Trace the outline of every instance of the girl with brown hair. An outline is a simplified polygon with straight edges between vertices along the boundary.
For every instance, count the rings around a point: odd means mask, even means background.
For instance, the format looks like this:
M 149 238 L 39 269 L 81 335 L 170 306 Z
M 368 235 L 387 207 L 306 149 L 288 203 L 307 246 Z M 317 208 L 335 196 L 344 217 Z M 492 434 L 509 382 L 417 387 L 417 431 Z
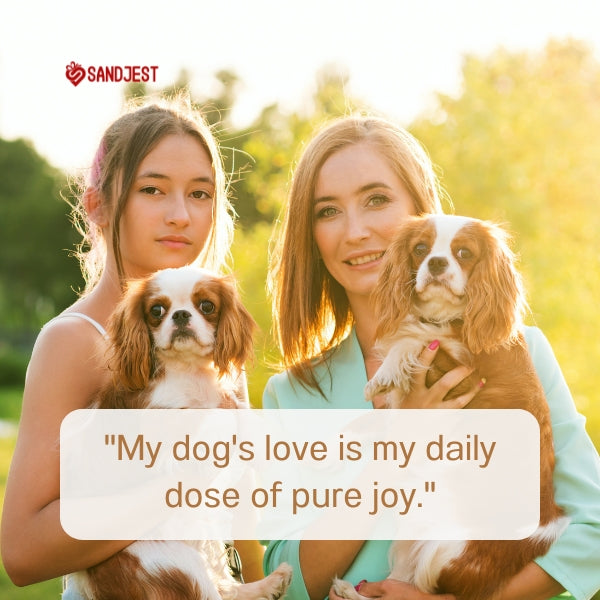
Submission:
M 126 541 L 83 541 L 70 538 L 61 528 L 59 508 L 59 432 L 62 419 L 71 411 L 89 406 L 90 399 L 109 375 L 103 353 L 106 322 L 121 298 L 126 279 L 144 277 L 159 269 L 194 264 L 218 271 L 226 266 L 233 232 L 233 221 L 219 149 L 211 131 L 199 113 L 184 98 L 170 102 L 156 102 L 134 107 L 109 126 L 99 145 L 85 189 L 75 209 L 83 235 L 80 260 L 87 285 L 84 293 L 74 304 L 44 326 L 37 339 L 27 372 L 19 433 L 6 490 L 2 524 L 2 556 L 7 573 L 17 585 L 26 585 L 90 567 L 125 547 Z M 245 388 L 245 378 L 240 375 L 240 386 Z

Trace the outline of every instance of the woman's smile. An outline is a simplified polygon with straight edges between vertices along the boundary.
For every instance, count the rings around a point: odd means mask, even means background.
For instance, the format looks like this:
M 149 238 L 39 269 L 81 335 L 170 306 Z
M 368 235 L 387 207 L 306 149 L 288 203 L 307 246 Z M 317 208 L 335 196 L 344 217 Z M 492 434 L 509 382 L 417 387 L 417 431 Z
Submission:
M 353 257 L 347 259 L 343 261 L 347 264 L 353 267 L 358 267 L 363 266 L 370 267 L 375 265 L 375 264 L 379 265 L 380 260 L 386 252 L 384 250 L 379 252 L 374 252 Z
M 329 273 L 345 290 L 351 305 L 355 296 L 369 296 L 376 283 L 384 254 L 393 237 L 398 226 L 407 216 L 415 213 L 414 201 L 400 178 L 376 148 L 368 143 L 364 142 L 347 146 L 337 151 L 326 160 L 321 168 L 315 185 L 313 222 L 314 238 L 322 260 Z

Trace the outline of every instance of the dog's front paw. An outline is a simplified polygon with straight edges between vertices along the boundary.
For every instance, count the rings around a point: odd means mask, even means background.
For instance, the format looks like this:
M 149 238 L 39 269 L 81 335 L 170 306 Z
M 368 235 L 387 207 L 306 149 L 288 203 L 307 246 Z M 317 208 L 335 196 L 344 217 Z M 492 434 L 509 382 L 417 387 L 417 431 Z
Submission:
M 364 389 L 364 393 L 365 397 L 368 401 L 373 401 L 375 397 L 381 394 L 386 394 L 390 392 L 394 387 L 392 382 L 383 382 L 381 379 L 374 377 L 367 383 Z
M 346 599 L 351 600 L 365 600 L 365 597 L 359 594 L 359 593 L 353 585 L 347 581 L 335 578 L 332 586 L 335 593 L 339 596 Z
M 265 590 L 264 600 L 276 600 L 284 596 L 291 582 L 293 569 L 288 563 L 281 563 L 266 579 L 269 585 Z
M 232 595 L 227 597 L 222 593 L 222 600 L 277 600 L 283 597 L 291 583 L 292 575 L 292 567 L 286 563 L 282 563 L 271 573 L 262 579 L 248 583 L 232 586 Z
M 364 391 L 365 397 L 369 400 L 373 401 L 376 396 L 383 394 L 388 394 L 395 390 L 399 390 L 404 394 L 408 394 L 411 389 L 413 374 L 419 362 L 405 359 L 400 361 L 395 360 L 394 355 L 389 355 L 365 387 Z

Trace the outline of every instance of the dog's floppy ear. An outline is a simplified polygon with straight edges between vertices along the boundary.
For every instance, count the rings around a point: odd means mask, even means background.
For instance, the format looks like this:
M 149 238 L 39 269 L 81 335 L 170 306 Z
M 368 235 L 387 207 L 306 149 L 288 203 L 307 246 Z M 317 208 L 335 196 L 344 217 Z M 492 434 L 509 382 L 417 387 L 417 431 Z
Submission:
M 240 372 L 243 368 L 245 363 L 253 354 L 253 334 L 257 324 L 242 303 L 232 278 L 224 277 L 219 280 L 219 291 L 221 303 L 215 336 L 214 363 L 220 375 L 228 374 L 233 366 Z
M 397 233 L 385 252 L 382 268 L 375 288 L 372 294 L 374 308 L 378 323 L 376 337 L 381 338 L 390 335 L 394 335 L 409 312 L 414 285 L 414 276 L 411 258 L 411 244 L 418 219 L 411 218 L 400 226 Z
M 481 259 L 472 271 L 467 284 L 467 305 L 464 315 L 463 337 L 471 353 L 489 352 L 500 346 L 514 341 L 524 313 L 527 307 L 521 277 L 515 267 L 515 258 L 506 241 L 507 235 L 502 229 L 492 223 L 476 222 L 472 226 L 478 228 L 478 236 L 483 244 Z
M 108 332 L 111 342 L 111 352 L 109 362 L 109 367 L 115 374 L 121 384 L 129 391 L 144 389 L 148 384 L 154 372 L 155 366 L 152 338 L 144 318 L 144 299 L 147 288 L 147 281 L 143 280 L 130 283 L 123 298 L 111 316 L 108 325 Z

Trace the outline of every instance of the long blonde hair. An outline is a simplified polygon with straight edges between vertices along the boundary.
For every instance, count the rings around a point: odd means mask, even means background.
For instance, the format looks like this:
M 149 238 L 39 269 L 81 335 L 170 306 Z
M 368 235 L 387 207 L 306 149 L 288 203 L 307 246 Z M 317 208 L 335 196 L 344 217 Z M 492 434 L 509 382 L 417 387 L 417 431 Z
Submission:
M 112 223 L 112 240 L 105 240 L 100 227 L 91 221 L 85 210 L 82 192 L 73 207 L 72 219 L 82 236 L 82 240 L 76 252 L 86 284 L 84 293 L 91 291 L 99 280 L 105 266 L 107 243 L 111 243 L 120 279 L 124 278 L 120 249 L 119 223 L 138 167 L 147 154 L 166 136 L 173 134 L 187 134 L 198 140 L 209 155 L 215 179 L 215 196 L 213 204 L 212 226 L 204 248 L 197 259 L 198 264 L 217 271 L 221 270 L 228 260 L 233 234 L 233 210 L 227 196 L 227 184 L 219 148 L 210 128 L 200 113 L 192 108 L 189 98 L 184 95 L 170 100 L 136 100 L 129 106 L 124 114 L 109 126 L 103 136 L 93 161 L 86 187 L 94 187 L 99 193 L 103 204 L 107 207 Z
M 295 170 L 279 228 L 274 235 L 269 277 L 274 329 L 282 356 L 282 366 L 290 371 L 303 384 L 321 390 L 314 376 L 313 367 L 326 357 L 328 351 L 337 345 L 347 334 L 353 323 L 353 318 L 345 291 L 341 285 L 333 279 L 320 260 L 313 233 L 313 206 L 315 186 L 321 167 L 330 156 L 345 147 L 363 142 L 370 144 L 387 160 L 413 198 L 417 214 L 442 212 L 440 197 L 443 193 L 428 155 L 418 141 L 407 131 L 381 118 L 348 115 L 327 124 L 304 149 Z

